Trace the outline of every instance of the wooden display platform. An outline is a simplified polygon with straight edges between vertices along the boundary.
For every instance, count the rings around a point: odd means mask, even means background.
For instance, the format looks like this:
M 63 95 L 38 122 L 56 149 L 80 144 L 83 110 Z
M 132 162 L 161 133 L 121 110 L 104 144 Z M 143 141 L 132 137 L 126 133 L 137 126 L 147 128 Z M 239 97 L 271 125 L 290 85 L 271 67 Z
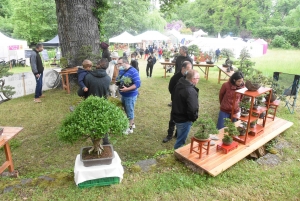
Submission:
M 219 136 L 218 134 L 219 139 L 214 146 L 210 147 L 209 155 L 203 154 L 201 159 L 199 159 L 199 154 L 195 153 L 190 153 L 190 143 L 182 147 L 177 149 L 174 154 L 180 161 L 185 162 L 194 166 L 213 176 L 216 176 L 235 164 L 265 144 L 269 141 L 277 136 L 289 128 L 293 125 L 293 123 L 283 119 L 275 117 L 274 121 L 268 118 L 265 126 L 264 131 L 260 132 L 259 135 L 253 136 L 249 136 L 250 140 L 246 145 L 239 143 L 237 148 L 225 154 L 221 151 L 217 151 L 217 144 L 221 143 L 222 141 L 224 129 L 220 129 Z

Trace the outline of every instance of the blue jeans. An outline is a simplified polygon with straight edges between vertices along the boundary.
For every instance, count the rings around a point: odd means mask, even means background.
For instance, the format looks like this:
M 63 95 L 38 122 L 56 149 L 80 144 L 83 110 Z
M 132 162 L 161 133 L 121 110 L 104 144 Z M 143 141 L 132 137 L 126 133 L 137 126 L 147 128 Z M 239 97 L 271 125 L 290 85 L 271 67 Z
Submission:
M 34 74 L 36 81 L 36 85 L 35 94 L 35 98 L 39 98 L 42 94 L 42 90 L 43 78 L 43 73 L 41 73 L 39 78 L 37 78 Z
M 192 125 L 192 122 L 190 121 L 182 123 L 176 123 L 175 121 L 177 132 L 177 139 L 175 145 L 174 144 L 174 149 L 176 149 L 184 145 L 187 137 L 189 133 L 190 129 Z
M 137 97 L 137 94 L 136 96 L 128 97 L 121 96 L 123 97 L 121 98 L 123 106 L 125 109 L 126 114 L 129 119 L 130 120 L 134 119 L 134 108 Z
M 224 118 L 231 118 L 231 114 L 229 113 L 225 113 L 227 112 L 220 111 L 219 114 L 217 126 L 217 129 L 221 129 L 225 127 L 224 124 Z M 234 118 L 233 121 L 234 122 L 235 122 L 238 120 Z

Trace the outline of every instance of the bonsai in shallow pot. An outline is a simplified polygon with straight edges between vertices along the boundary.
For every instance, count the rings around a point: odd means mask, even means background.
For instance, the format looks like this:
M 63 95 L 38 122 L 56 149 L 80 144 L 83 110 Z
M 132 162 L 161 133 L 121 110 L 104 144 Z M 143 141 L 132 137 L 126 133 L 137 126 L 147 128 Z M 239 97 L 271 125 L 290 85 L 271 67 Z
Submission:
M 203 115 L 200 119 L 199 117 L 198 120 L 192 125 L 197 128 L 199 128 L 198 129 L 195 134 L 194 137 L 201 141 L 202 140 L 207 140 L 210 136 L 210 134 L 218 134 L 219 132 L 214 121 L 207 115 Z
M 232 143 L 233 139 L 232 137 L 235 136 L 239 135 L 239 132 L 238 132 L 236 127 L 235 126 L 234 122 L 230 121 L 232 120 L 228 118 L 224 118 L 224 126 L 225 124 L 224 133 L 224 138 L 222 140 L 223 144 L 228 146 L 229 145 Z
M 65 141 L 63 142 L 73 143 L 79 140 L 85 140 L 88 138 L 90 138 L 92 142 L 92 147 L 89 147 L 88 152 L 89 154 L 93 154 L 100 158 L 103 153 L 104 148 L 102 145 L 102 141 L 106 134 L 122 135 L 122 132 L 127 128 L 128 124 L 128 120 L 124 112 L 121 108 L 118 107 L 113 103 L 104 98 L 100 98 L 95 96 L 90 96 L 79 104 L 72 113 L 68 114 L 57 133 L 60 140 Z
M 241 116 L 245 117 L 249 115 L 248 109 L 249 111 L 250 107 L 250 104 L 249 99 L 244 97 L 239 103 L 239 105 L 241 109 Z

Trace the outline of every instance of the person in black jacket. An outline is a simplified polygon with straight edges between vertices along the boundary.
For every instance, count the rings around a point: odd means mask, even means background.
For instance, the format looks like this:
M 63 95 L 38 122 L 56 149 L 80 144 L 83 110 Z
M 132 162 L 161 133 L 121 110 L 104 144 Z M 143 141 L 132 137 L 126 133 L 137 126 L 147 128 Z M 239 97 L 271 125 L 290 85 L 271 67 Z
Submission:
M 136 60 L 136 55 L 137 54 L 133 53 L 131 55 L 131 60 L 130 65 L 133 67 L 139 72 L 139 68 L 137 58 Z
M 176 73 L 170 80 L 168 89 L 169 89 L 170 94 L 172 94 L 172 92 L 180 78 L 185 77 L 186 73 L 190 70 L 192 69 L 192 64 L 188 61 L 186 61 L 182 63 L 182 67 L 180 72 Z M 170 118 L 168 131 L 168 135 L 163 139 L 163 143 L 165 143 L 171 140 L 172 138 L 175 127 L 175 124 L 172 118 L 172 116 L 170 113 Z M 177 132 L 175 132 L 175 137 L 177 136 Z M 172 104 L 171 105 L 172 107 Z
M 147 77 L 152 77 L 152 75 L 153 67 L 156 62 L 156 58 L 153 53 L 150 53 L 150 55 L 148 59 L 147 60 L 148 63 L 147 64 L 146 71 Z M 149 72 L 150 69 L 150 74 Z
M 109 45 L 107 43 L 103 42 L 101 42 L 100 46 L 103 51 L 102 54 L 102 58 L 106 58 L 108 61 L 109 63 L 111 60 L 110 51 L 108 49 Z
M 172 107 L 171 116 L 175 123 L 177 130 L 177 139 L 173 149 L 176 149 L 184 145 L 187 137 L 189 133 L 192 123 L 198 119 L 198 109 L 199 111 L 198 95 L 199 89 L 195 87 L 197 84 L 200 78 L 198 71 L 193 70 L 189 70 L 187 73 L 186 78 L 183 77 L 179 79 L 178 83 L 175 87 L 171 97 L 172 97 Z
M 42 101 L 39 99 L 45 96 L 42 93 L 43 75 L 43 73 L 44 69 L 42 60 L 39 54 L 39 52 L 42 52 L 43 50 L 43 45 L 39 43 L 39 44 L 36 45 L 35 50 L 34 48 L 30 56 L 30 62 L 31 68 L 36 80 L 36 87 L 35 91 L 34 102 L 39 103 Z
M 193 65 L 193 61 L 191 57 L 189 57 L 188 52 L 188 48 L 185 46 L 181 46 L 179 52 L 180 55 L 177 58 L 175 64 L 175 72 L 174 74 L 178 73 L 179 71 L 180 73 L 182 63 L 185 61 L 190 61 Z

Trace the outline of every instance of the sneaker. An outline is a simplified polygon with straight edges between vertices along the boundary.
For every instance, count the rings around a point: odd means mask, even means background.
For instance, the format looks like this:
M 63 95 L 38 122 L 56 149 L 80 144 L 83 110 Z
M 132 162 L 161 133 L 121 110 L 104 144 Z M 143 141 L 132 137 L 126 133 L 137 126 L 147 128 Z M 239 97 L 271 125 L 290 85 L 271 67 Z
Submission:
M 165 138 L 164 138 L 162 142 L 165 143 L 171 140 L 173 138 L 171 137 L 172 138 L 167 137 Z
M 133 129 L 134 128 L 130 127 L 128 128 L 127 128 L 125 132 L 122 133 L 125 135 L 127 135 L 133 133 Z
M 134 123 L 132 125 L 133 130 L 134 129 L 136 128 L 136 127 Z
M 34 102 L 39 103 L 43 102 L 38 98 L 36 98 L 35 97 Z

